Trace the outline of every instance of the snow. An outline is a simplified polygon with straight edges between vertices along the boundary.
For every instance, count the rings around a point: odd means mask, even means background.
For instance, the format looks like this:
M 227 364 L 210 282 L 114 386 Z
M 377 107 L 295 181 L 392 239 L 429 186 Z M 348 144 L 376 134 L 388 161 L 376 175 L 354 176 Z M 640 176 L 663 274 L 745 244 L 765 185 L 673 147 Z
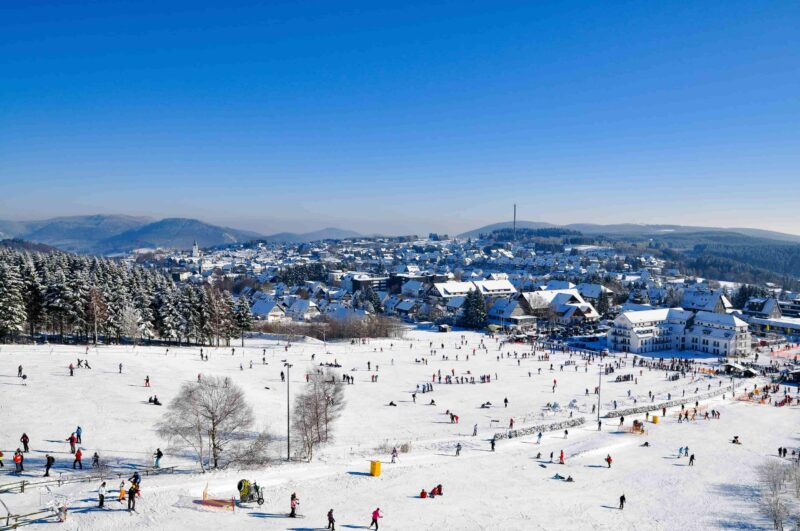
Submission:
M 646 436 L 618 432 L 618 419 L 605 419 L 601 433 L 591 412 L 598 375 L 597 363 L 588 366 L 576 355 L 578 369 L 560 366 L 570 355 L 556 352 L 549 362 L 514 358 L 531 347 L 520 344 L 499 345 L 490 337 L 469 332 L 440 333 L 414 330 L 401 340 L 373 340 L 368 343 L 297 341 L 285 352 L 285 342 L 267 337 L 248 339 L 245 348 L 205 348 L 211 361 L 200 362 L 198 348 L 137 347 L 121 346 L 92 348 L 88 356 L 92 369 L 79 369 L 69 378 L 67 365 L 85 356 L 84 346 L 0 346 L 0 383 L 3 426 L 0 442 L 6 457 L 0 485 L 11 482 L 12 454 L 23 431 L 32 438 L 23 479 L 38 481 L 46 451 L 56 457 L 56 474 L 72 475 L 66 437 L 81 424 L 86 466 L 96 450 L 112 468 L 125 472 L 150 464 L 156 446 L 166 451 L 161 466 L 178 466 L 178 473 L 144 477 L 137 513 L 130 515 L 114 500 L 106 510 L 95 510 L 97 481 L 53 487 L 52 491 L 70 498 L 70 518 L 58 530 L 160 529 L 237 529 L 266 526 L 276 529 L 317 529 L 325 527 L 325 514 L 333 507 L 340 529 L 367 527 L 371 511 L 379 506 L 385 515 L 380 529 L 528 529 L 644 529 L 648 530 L 771 529 L 771 524 L 758 514 L 753 468 L 776 454 L 778 446 L 796 447 L 800 423 L 797 406 L 778 408 L 716 397 L 701 404 L 721 411 L 721 419 L 678 424 L 671 412 L 657 425 L 648 423 Z M 183 382 L 196 382 L 197 374 L 226 376 L 244 388 L 261 426 L 275 433 L 274 465 L 258 470 L 199 473 L 190 458 L 170 452 L 152 429 L 167 408 L 147 405 L 147 398 L 154 393 L 167 405 Z M 284 358 L 292 363 L 290 393 L 301 390 L 312 352 L 317 363 L 337 360 L 357 382 L 345 388 L 347 407 L 336 429 L 336 440 L 309 462 L 285 463 L 286 389 L 279 376 Z M 730 382 L 708 376 L 669 382 L 664 371 L 644 369 L 641 376 L 628 365 L 602 378 L 602 409 L 633 407 L 628 389 L 642 406 L 651 390 L 659 400 L 692 393 Z M 231 498 L 239 479 L 257 480 L 265 489 L 265 506 L 226 512 L 201 509 L 190 500 L 200 498 L 206 485 L 214 496 Z M 568 419 L 570 400 L 577 399 L 575 417 L 586 416 L 586 425 L 571 429 L 566 441 L 562 431 L 545 433 L 539 446 L 534 435 L 499 441 L 493 454 L 487 441 L 514 417 L 516 428 Z M 409 394 L 437 372 L 493 376 L 491 384 L 434 384 L 433 394 L 418 394 L 414 405 Z M 25 492 L 0 494 L 12 513 L 41 507 L 40 490 L 32 487 Z M 291 492 L 298 493 L 303 520 L 286 519 Z M 389 464 L 388 448 L 409 442 L 410 453 L 401 453 L 397 464 Z M 416 495 L 440 483 L 445 487 L 443 496 L 422 501 Z M 676 456 L 678 446 L 689 446 L 697 461 L 693 468 Z M 368 477 L 369 460 L 383 460 L 382 476 Z M 614 383 L 616 375 L 636 372 L 638 382 Z M 566 453 L 566 465 L 549 464 L 549 454 Z M 119 479 L 109 479 L 110 499 L 115 500 Z M 574 476 L 575 484 L 552 479 L 555 473 Z M 554 400 L 563 406 L 556 414 L 542 407 Z M 15 375 L 20 363 L 28 377 L 26 386 Z M 629 501 L 624 511 L 617 510 L 619 496 L 624 493 Z M 450 424 L 447 408 L 460 416 L 459 424 Z M 740 389 L 765 380 L 739 380 Z M 472 352 L 482 338 L 489 350 Z M 615 459 L 610 470 L 603 461 L 608 453 Z M 460 458 L 453 455 L 458 441 L 464 446 Z M 696 361 L 713 366 L 715 359 L 700 357 Z M 152 389 L 143 388 L 144 376 L 150 375 Z M 463 333 L 469 345 L 455 348 Z M 728 444 L 738 434 L 744 445 Z M 479 408 L 484 401 L 492 401 L 492 409 Z M 472 437 L 473 424 L 478 424 L 478 437 Z M 268 366 L 260 363 L 264 347 Z M 501 351 L 513 357 L 496 360 Z M 425 355 L 429 365 L 414 362 Z M 438 352 L 429 356 L 431 340 Z

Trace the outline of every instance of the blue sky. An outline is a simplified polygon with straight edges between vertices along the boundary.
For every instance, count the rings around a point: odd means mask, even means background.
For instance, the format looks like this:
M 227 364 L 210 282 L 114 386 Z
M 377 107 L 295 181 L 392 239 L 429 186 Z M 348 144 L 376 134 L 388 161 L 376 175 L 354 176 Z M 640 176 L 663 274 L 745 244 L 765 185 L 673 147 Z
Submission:
M 514 201 L 521 219 L 555 222 L 625 222 L 749 226 L 800 233 L 800 3 L 796 2 L 330 2 L 243 3 L 41 2 L 0 2 L 0 219 L 31 219 L 60 215 L 103 213 L 191 217 L 267 232 L 337 226 L 370 232 L 455 231 L 509 218 Z

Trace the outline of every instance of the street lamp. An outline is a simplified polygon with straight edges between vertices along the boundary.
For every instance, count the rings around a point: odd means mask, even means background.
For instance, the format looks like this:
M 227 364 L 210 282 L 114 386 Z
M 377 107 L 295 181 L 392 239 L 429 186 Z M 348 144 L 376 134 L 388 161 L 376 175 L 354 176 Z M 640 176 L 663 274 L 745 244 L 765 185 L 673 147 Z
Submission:
M 597 412 L 597 416 L 598 428 L 600 425 L 600 416 L 601 396 L 601 392 L 602 372 L 603 364 L 601 363 L 599 364 L 598 379 L 598 395 Z
M 290 368 L 294 365 L 285 362 L 283 367 L 286 367 L 287 399 L 287 461 L 291 460 L 290 459 L 290 391 L 289 385 L 290 383 Z

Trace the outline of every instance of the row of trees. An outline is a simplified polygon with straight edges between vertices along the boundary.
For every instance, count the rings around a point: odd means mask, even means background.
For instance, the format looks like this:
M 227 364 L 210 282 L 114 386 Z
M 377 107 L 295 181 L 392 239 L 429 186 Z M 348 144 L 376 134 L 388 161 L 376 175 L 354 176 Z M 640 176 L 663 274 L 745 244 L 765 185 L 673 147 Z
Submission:
M 177 285 L 170 278 L 155 270 L 123 264 L 108 259 L 59 253 L 39 253 L 0 248 L 0 337 L 3 341 L 14 340 L 26 333 L 32 341 L 40 333 L 57 336 L 60 340 L 120 342 L 123 338 L 132 341 L 158 339 L 175 343 L 190 342 L 199 344 L 229 342 L 252 328 L 252 317 L 247 300 L 243 296 L 236 303 L 230 293 L 209 285 Z

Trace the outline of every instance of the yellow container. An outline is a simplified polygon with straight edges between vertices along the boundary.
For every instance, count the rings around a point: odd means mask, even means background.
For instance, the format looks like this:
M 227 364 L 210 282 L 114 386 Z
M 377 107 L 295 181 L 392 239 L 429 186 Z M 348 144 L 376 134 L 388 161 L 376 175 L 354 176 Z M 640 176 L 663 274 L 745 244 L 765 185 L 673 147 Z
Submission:
M 652 423 L 654 424 L 658 424 L 659 422 L 659 416 L 655 415 L 653 416 L 652 417 Z
M 381 474 L 381 461 L 371 461 L 370 468 L 370 475 L 374 477 L 379 477 Z

